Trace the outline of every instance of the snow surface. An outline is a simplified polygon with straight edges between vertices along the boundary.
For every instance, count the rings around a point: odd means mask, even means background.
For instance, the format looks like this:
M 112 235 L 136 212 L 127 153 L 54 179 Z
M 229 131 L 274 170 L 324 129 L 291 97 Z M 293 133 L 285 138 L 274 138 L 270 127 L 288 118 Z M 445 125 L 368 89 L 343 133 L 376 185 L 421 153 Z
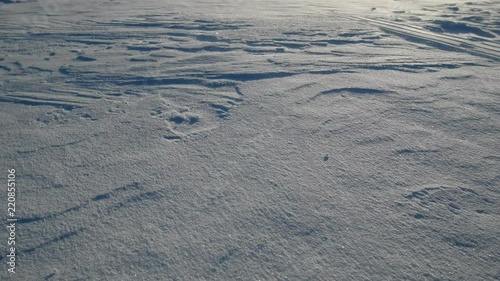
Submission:
M 4 1 L 0 1 L 0 159 L 4 180 L 12 167 L 17 170 L 17 274 L 7 273 L 7 231 L 1 234 L 0 280 L 468 280 L 500 280 L 500 66 L 500 1 L 319 1 L 315 0 L 235 1 L 212 0 L 194 1 L 68 0 Z M 7 192 L 2 188 L 0 207 L 7 209 Z

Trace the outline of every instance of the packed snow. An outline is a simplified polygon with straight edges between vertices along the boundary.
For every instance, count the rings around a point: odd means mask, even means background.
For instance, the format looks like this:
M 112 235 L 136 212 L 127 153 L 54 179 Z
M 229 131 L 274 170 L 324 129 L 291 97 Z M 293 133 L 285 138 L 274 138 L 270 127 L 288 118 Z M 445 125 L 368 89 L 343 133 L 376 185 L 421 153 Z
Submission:
M 313 0 L 235 1 L 213 0 L 166 1 L 96 0 L 1 0 L 0 5 L 0 162 L 5 183 L 0 196 L 4 222 L 8 221 L 7 171 L 15 169 L 16 187 L 15 273 L 11 273 L 9 231 L 2 231 L 0 242 L 2 250 L 0 280 L 327 280 L 500 280 L 500 1 L 439 1 L 381 0 L 325 1 Z

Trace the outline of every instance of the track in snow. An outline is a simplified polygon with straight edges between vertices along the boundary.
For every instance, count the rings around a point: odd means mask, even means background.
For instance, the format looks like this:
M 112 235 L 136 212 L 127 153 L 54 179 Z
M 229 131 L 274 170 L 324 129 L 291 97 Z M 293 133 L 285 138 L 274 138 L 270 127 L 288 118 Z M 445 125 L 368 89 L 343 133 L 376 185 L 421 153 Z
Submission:
M 448 34 L 439 34 L 417 26 L 413 26 L 397 22 L 397 23 L 385 20 L 368 18 L 366 17 L 354 16 L 354 18 L 363 21 L 365 21 L 378 27 L 385 32 L 397 35 L 407 40 L 428 45 L 442 49 L 452 51 L 456 51 L 468 53 L 472 55 L 483 57 L 496 61 L 500 61 L 500 45 L 494 41 L 474 42 L 461 38 L 461 37 Z

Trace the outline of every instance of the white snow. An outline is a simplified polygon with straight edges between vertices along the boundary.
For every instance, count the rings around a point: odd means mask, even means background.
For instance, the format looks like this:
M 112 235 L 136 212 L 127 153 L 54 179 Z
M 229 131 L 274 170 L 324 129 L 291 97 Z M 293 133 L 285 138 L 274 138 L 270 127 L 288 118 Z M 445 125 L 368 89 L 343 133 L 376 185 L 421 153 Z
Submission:
M 500 226 L 500 83 L 499 72 L 500 48 L 499 1 L 319 1 L 315 0 L 223 1 L 40 0 L 36 1 L 0 1 L 0 163 L 6 180 L 8 169 L 16 169 L 17 258 L 16 275 L 0 270 L 0 280 L 468 280 L 499 280 Z M 7 264 L 7 232 L 0 238 L 1 262 Z M 7 210 L 6 184 L 0 203 Z

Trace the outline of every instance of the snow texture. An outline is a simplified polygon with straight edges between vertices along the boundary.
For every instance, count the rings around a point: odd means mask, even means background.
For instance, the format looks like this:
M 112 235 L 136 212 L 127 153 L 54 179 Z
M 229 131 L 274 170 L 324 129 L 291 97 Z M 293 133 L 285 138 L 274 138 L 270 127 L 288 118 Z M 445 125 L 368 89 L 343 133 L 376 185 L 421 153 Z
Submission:
M 251 1 L 200 0 L 196 1 L 67 0 L 0 1 L 0 165 L 6 180 L 8 168 L 17 170 L 17 274 L 7 273 L 7 232 L 2 231 L 0 242 L 2 250 L 0 280 L 434 280 L 500 280 L 500 15 L 499 1 L 344 1 L 297 0 Z M 0 207 L 7 209 L 7 191 L 0 194 Z

